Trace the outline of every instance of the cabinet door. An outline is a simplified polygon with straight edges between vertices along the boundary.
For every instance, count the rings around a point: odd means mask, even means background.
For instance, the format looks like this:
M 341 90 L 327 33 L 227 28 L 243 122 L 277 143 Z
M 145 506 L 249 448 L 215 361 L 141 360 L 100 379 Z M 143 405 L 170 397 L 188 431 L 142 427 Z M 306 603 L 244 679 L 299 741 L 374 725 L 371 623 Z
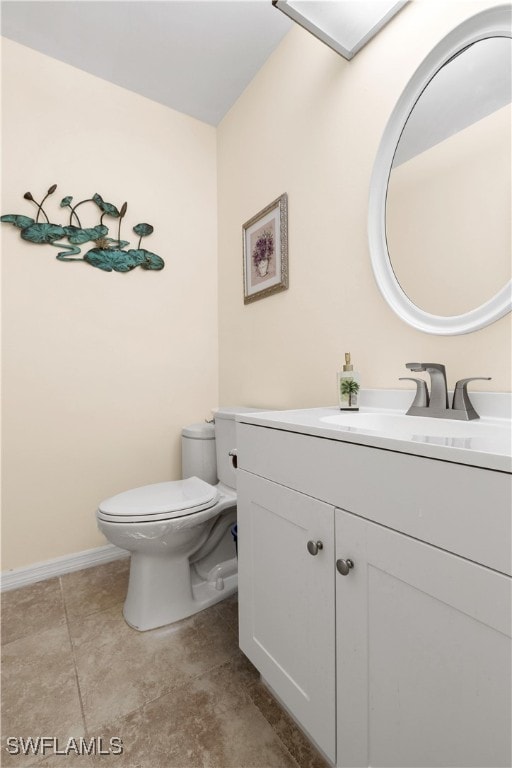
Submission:
M 237 475 L 240 647 L 257 668 L 265 680 L 314 741 L 334 763 L 335 757 L 335 621 L 333 608 L 335 583 L 334 566 L 334 508 L 309 497 L 240 470 Z M 315 556 L 308 552 L 307 541 L 322 542 L 323 547 Z
M 455 766 L 486 768 L 511 765 L 511 709 L 510 579 L 506 576 L 343 511 L 336 510 L 336 558 L 353 560 L 354 566 L 346 576 L 337 574 L 337 612 L 338 766 L 448 767 Z

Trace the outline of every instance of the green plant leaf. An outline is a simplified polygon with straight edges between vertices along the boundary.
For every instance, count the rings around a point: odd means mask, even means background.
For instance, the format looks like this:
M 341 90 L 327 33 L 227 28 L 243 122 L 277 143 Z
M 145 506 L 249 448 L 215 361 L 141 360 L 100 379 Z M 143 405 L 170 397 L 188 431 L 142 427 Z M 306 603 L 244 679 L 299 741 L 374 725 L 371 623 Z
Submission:
M 34 219 L 26 216 L 20 215 L 8 214 L 0 217 L 0 221 L 6 223 L 11 223 L 15 226 L 19 228 L 23 229 L 34 224 Z
M 22 238 L 31 242 L 41 244 L 54 242 L 62 237 L 66 236 L 65 228 L 59 225 L 48 223 L 37 223 L 29 226 L 21 231 L 21 236 Z
M 94 241 L 102 237 L 108 233 L 108 228 L 102 224 L 92 228 L 80 228 L 73 225 L 64 227 L 65 233 L 72 244 L 81 244 L 90 241 Z
M 105 201 L 102 198 L 98 193 L 95 193 L 92 199 L 104 213 L 111 216 L 115 218 L 119 218 L 120 214 L 116 206 Z
M 95 240 L 108 234 L 108 228 L 104 225 L 98 225 L 92 228 L 86 228 L 85 231 L 89 234 L 91 239 Z
M 130 271 L 136 267 L 139 262 L 128 252 L 116 249 L 100 249 L 98 248 L 89 250 L 84 256 L 84 260 L 92 265 L 105 271 L 109 271 L 125 272 Z
M 164 268 L 165 264 L 164 260 L 158 255 L 148 251 L 145 249 L 132 249 L 127 252 L 137 259 L 138 263 L 143 269 L 150 270 L 160 270 Z
M 133 227 L 134 232 L 141 237 L 147 236 L 151 234 L 154 230 L 153 226 L 147 223 L 140 223 Z
M 72 196 L 67 196 L 63 198 L 60 203 L 60 207 L 65 207 L 70 206 L 71 202 L 72 202 L 73 198 Z

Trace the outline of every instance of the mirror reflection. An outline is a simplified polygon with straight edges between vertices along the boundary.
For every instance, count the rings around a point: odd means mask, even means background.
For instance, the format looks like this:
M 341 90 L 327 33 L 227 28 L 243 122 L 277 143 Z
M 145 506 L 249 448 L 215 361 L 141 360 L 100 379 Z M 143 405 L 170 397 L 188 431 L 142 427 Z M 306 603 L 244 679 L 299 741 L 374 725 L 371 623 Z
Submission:
M 468 312 L 494 296 L 511 279 L 511 256 L 512 164 L 511 151 L 512 39 L 505 37 L 496 37 L 478 41 L 466 48 L 439 70 L 419 97 L 407 121 L 396 150 L 389 179 L 386 206 L 386 236 L 392 268 L 404 292 L 415 305 L 432 314 L 450 316 Z

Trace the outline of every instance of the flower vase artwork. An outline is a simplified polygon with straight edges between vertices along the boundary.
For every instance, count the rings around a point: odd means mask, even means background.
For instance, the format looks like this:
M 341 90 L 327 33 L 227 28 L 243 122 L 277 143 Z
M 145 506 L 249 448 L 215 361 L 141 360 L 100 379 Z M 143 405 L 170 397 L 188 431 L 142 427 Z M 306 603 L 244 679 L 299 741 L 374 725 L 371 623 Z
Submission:
M 127 212 L 126 201 L 119 209 L 114 205 L 107 202 L 98 194 L 72 205 L 73 196 L 66 196 L 60 202 L 60 207 L 70 209 L 68 224 L 63 225 L 51 223 L 43 207 L 44 202 L 58 189 L 56 183 L 50 187 L 39 204 L 29 191 L 23 197 L 37 207 L 36 219 L 24 215 L 10 214 L 0 216 L 0 222 L 11 224 L 20 229 L 20 235 L 22 239 L 32 243 L 49 245 L 61 249 L 56 256 L 57 260 L 83 262 L 107 272 L 128 272 L 139 266 L 145 270 L 162 270 L 165 264 L 163 259 L 156 254 L 141 247 L 142 238 L 153 233 L 153 226 L 147 223 L 139 223 L 133 227 L 133 232 L 139 237 L 136 249 L 126 249 L 131 243 L 121 239 L 121 223 Z M 77 211 L 78 208 L 87 203 L 95 204 L 100 213 L 99 223 L 93 227 L 83 227 Z M 108 227 L 103 223 L 105 216 L 117 220 L 117 237 L 110 237 Z M 93 246 L 82 255 L 80 246 L 90 242 Z M 38 220 L 44 217 L 45 221 Z
M 272 232 L 266 229 L 257 239 L 252 256 L 255 268 L 259 277 L 264 277 L 268 274 L 270 262 L 274 252 L 274 240 Z

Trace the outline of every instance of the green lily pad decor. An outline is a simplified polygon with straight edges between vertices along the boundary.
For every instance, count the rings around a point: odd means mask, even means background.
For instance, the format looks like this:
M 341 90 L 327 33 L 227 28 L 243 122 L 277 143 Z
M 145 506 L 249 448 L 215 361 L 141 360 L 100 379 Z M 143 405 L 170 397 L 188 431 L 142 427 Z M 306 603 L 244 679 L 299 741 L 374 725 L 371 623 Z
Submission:
M 10 214 L 0 216 L 1 223 L 9 223 L 20 230 L 20 235 L 23 240 L 37 244 L 51 245 L 60 249 L 56 258 L 62 261 L 80 261 L 108 272 L 128 272 L 139 266 L 145 270 L 162 270 L 165 264 L 161 257 L 141 247 L 142 238 L 151 235 L 154 227 L 147 223 L 139 223 L 133 227 L 133 232 L 138 236 L 137 249 L 125 249 L 131 242 L 121 239 L 121 224 L 127 210 L 126 201 L 119 209 L 111 203 L 105 201 L 98 193 L 73 205 L 73 196 L 65 196 L 60 202 L 60 207 L 69 209 L 69 222 L 63 225 L 51 223 L 43 207 L 45 200 L 57 190 L 57 184 L 50 187 L 39 204 L 29 191 L 23 197 L 37 207 L 36 219 L 24 215 Z M 100 216 L 99 223 L 93 227 L 83 227 L 76 209 L 86 203 L 94 204 Z M 109 237 L 109 229 L 103 221 L 106 216 L 117 221 L 117 237 Z M 80 246 L 86 243 L 92 244 L 82 256 Z M 38 221 L 41 216 L 45 221 Z

